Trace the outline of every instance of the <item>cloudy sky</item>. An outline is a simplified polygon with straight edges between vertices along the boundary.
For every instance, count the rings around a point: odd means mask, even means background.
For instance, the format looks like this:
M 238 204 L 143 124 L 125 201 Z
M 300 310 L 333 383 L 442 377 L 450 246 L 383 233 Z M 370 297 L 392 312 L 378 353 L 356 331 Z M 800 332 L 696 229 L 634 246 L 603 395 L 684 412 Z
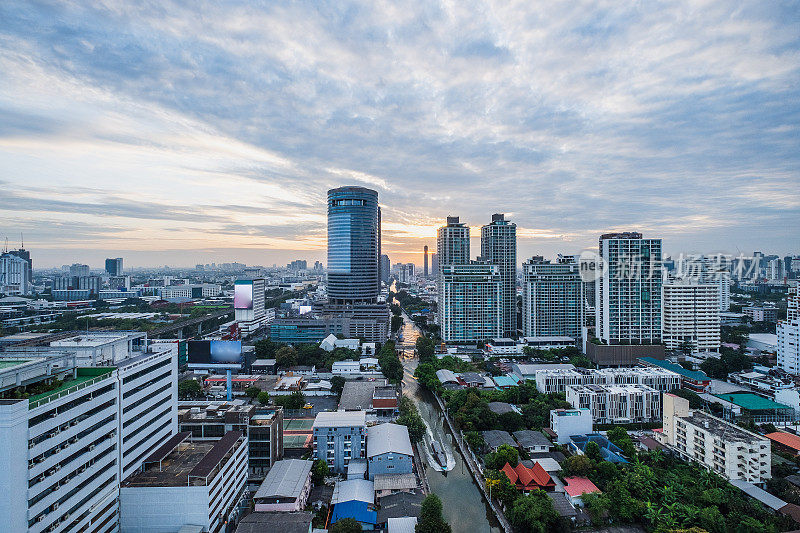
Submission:
M 519 227 L 519 257 L 577 251 L 595 245 L 600 232 L 631 229 L 663 238 L 666 252 L 700 251 L 800 253 L 800 3 L 715 0 L 683 2 L 460 2 L 410 1 L 328 2 L 12 1 L 0 1 L 0 231 L 15 246 L 21 231 L 38 267 L 82 261 L 99 267 L 104 256 L 123 255 L 128 266 L 241 260 L 249 264 L 281 263 L 293 258 L 325 259 L 325 190 L 352 183 L 378 189 L 383 207 L 384 249 L 393 260 L 419 261 L 423 244 L 435 247 L 435 229 L 448 214 L 460 215 L 477 233 L 493 212 L 505 212 Z

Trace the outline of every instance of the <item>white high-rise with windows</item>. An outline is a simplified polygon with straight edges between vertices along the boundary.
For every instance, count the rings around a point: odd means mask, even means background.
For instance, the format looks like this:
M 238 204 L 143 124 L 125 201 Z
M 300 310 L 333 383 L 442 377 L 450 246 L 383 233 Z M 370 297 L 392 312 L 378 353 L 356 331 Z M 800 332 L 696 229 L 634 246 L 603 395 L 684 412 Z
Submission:
M 599 240 L 599 253 L 602 264 L 601 274 L 596 281 L 596 332 L 598 338 L 611 345 L 626 344 L 658 344 L 661 340 L 662 306 L 661 302 L 662 282 L 662 239 L 645 239 L 637 232 L 603 234 Z
M 29 263 L 23 258 L 8 252 L 0 254 L 0 294 L 19 296 L 26 296 L 30 294 L 31 284 Z
M 789 373 L 795 375 L 800 375 L 800 288 L 796 285 L 789 288 L 787 300 L 787 319 L 779 321 L 777 328 L 778 345 L 777 354 L 777 363 L 780 368 Z
M 3 438 L 3 452 L 0 456 L 0 513 L 5 519 L 4 530 L 19 532 L 40 532 L 63 531 L 110 532 L 119 530 L 119 489 L 121 481 L 140 467 L 144 459 L 164 440 L 177 432 L 177 358 L 169 351 L 157 353 L 139 353 L 108 366 L 77 366 L 79 357 L 76 352 L 7 353 L 0 361 L 0 391 L 6 392 L 6 399 L 0 399 L 0 434 Z M 16 398 L 18 391 L 30 394 L 26 399 Z
M 698 283 L 688 279 L 674 279 L 663 283 L 663 302 L 662 340 L 668 349 L 688 347 L 694 352 L 718 351 L 720 346 L 720 319 L 718 301 L 718 286 L 708 283 Z
M 492 214 L 492 223 L 482 226 L 481 231 L 481 260 L 497 266 L 501 282 L 501 301 L 500 306 L 502 335 L 515 336 L 517 332 L 516 280 L 517 266 L 516 224 L 506 220 L 504 214 Z
M 448 216 L 446 225 L 439 228 L 437 232 L 437 259 L 439 266 L 451 264 L 464 264 L 470 262 L 470 228 L 464 223 L 459 221 L 459 217 Z

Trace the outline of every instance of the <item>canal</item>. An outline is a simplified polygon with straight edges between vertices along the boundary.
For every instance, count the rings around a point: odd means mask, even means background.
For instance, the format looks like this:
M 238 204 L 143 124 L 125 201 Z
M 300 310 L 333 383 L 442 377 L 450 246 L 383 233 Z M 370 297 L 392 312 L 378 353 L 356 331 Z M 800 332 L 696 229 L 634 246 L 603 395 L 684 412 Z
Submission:
M 475 483 L 458 449 L 453 443 L 453 438 L 443 421 L 442 415 L 430 393 L 420 387 L 412 375 L 419 361 L 414 354 L 414 347 L 420 332 L 408 316 L 404 314 L 403 340 L 397 342 L 397 348 L 402 351 L 401 357 L 405 372 L 403 383 L 403 394 L 414 402 L 427 426 L 424 447 L 427 454 L 425 469 L 431 491 L 439 496 L 442 501 L 444 518 L 449 522 L 454 532 L 501 533 L 500 526 Z M 433 458 L 430 453 L 430 440 L 437 440 L 444 446 L 447 457 L 447 469 L 442 468 Z

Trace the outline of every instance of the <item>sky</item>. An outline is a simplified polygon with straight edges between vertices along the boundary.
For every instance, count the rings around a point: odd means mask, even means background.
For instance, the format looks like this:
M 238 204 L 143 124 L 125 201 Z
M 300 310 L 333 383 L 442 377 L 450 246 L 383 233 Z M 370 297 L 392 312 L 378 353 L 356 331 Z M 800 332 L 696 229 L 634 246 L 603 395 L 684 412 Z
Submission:
M 38 268 L 80 262 L 100 267 L 104 257 L 124 256 L 126 266 L 175 265 L 231 261 L 268 265 L 298 258 L 326 261 L 326 189 L 344 185 L 368 186 L 379 192 L 383 216 L 383 248 L 393 261 L 421 262 L 422 246 L 435 247 L 435 231 L 449 214 L 462 217 L 476 237 L 493 212 L 503 213 L 518 225 L 518 258 L 595 248 L 600 233 L 628 229 L 664 239 L 665 252 L 800 253 L 800 3 L 715 0 L 631 2 L 319 1 L 270 2 L 70 1 L 5 0 L 0 3 L 0 233 L 15 248 L 22 234 Z

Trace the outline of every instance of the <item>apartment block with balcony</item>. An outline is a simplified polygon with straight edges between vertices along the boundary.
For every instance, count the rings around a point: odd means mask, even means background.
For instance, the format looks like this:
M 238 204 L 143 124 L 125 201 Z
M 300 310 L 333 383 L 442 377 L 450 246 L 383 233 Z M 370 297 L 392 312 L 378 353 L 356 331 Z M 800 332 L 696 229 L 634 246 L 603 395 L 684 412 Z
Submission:
M 767 438 L 748 431 L 734 424 L 727 422 L 702 411 L 689 409 L 689 400 L 670 394 L 663 394 L 663 432 L 659 437 L 662 443 L 678 454 L 684 460 L 696 462 L 730 481 L 741 480 L 756 484 L 760 484 L 771 478 L 771 452 L 770 443 Z
M 576 409 L 589 409 L 595 424 L 642 423 L 657 421 L 661 418 L 661 393 L 652 388 L 645 385 L 591 385 L 571 385 L 566 388 L 566 400 Z
M 312 426 L 313 452 L 314 457 L 325 461 L 331 470 L 337 473 L 345 473 L 350 460 L 366 459 L 366 438 L 367 434 L 366 421 L 366 411 L 347 411 L 325 412 L 318 413 Z

